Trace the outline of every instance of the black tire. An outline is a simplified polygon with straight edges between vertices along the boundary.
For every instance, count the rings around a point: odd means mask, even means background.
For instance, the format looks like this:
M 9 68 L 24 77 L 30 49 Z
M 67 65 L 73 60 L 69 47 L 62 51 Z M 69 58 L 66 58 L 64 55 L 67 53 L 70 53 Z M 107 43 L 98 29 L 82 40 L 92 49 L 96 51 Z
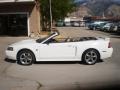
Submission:
M 85 64 L 90 65 L 94 65 L 99 59 L 100 61 L 100 55 L 97 50 L 93 49 L 89 49 L 85 51 L 82 56 L 82 60 Z
M 17 63 L 21 65 L 26 65 L 24 66 L 32 65 L 34 63 L 35 59 L 35 55 L 29 50 L 22 50 L 18 52 L 17 57 Z

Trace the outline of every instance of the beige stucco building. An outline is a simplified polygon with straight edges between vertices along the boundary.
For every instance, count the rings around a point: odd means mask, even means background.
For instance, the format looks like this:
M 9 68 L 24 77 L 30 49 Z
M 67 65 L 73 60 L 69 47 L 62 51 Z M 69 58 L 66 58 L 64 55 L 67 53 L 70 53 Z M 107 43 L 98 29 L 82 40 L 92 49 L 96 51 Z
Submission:
M 0 0 L 0 35 L 13 35 L 20 36 L 24 35 L 28 36 L 32 33 L 36 34 L 40 32 L 40 17 L 39 8 L 37 7 L 36 0 Z

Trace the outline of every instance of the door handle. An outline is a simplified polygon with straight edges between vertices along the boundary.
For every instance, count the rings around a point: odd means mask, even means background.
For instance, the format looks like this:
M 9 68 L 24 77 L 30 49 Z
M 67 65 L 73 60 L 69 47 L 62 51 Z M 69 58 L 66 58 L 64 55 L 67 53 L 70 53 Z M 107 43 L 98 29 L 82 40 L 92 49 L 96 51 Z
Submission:
M 68 47 L 73 47 L 70 45 L 68 45 Z
M 75 48 L 75 46 L 69 45 L 68 46 L 68 47 L 72 47 Z

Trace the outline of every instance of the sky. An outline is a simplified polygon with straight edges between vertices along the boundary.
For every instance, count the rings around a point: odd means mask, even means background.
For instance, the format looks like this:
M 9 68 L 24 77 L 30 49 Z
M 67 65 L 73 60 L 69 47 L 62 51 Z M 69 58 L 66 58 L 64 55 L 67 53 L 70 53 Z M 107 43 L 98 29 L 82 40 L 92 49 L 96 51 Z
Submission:
M 75 0 L 78 1 L 85 1 L 83 0 Z M 119 1 L 120 3 L 120 0 L 112 0 L 115 1 Z

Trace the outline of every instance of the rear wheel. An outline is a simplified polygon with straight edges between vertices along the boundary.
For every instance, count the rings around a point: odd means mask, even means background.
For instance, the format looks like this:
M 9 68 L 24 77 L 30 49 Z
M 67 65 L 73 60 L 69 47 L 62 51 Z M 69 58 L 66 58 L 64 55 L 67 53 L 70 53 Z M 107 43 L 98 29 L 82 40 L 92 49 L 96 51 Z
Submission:
M 89 65 L 92 65 L 96 63 L 100 58 L 100 56 L 97 50 L 93 49 L 88 49 L 90 50 L 85 51 L 82 57 L 83 62 L 84 62 Z
M 18 64 L 23 65 L 32 65 L 35 60 L 35 56 L 34 55 L 31 51 L 27 50 L 23 50 L 19 52 L 17 56 L 17 58 Z

